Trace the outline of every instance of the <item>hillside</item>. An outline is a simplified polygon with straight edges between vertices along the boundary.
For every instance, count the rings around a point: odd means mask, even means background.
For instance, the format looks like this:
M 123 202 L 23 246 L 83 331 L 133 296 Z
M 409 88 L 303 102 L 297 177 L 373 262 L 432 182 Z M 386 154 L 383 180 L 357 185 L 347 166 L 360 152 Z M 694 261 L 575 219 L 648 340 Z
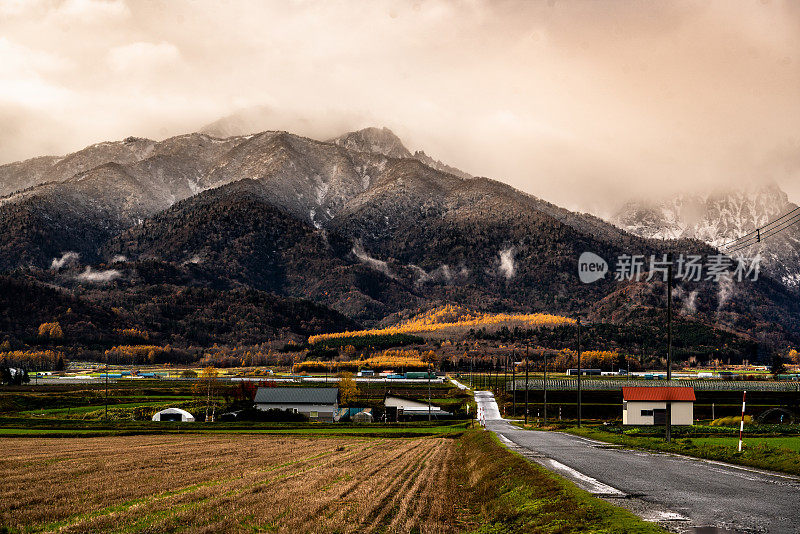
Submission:
M 186 285 L 192 275 L 176 272 L 173 268 L 150 263 L 121 266 L 124 276 L 104 288 L 84 288 L 75 283 L 68 271 L 60 281 L 62 285 L 74 287 L 62 289 L 32 278 L 0 276 L 0 339 L 9 349 L 27 343 L 84 351 L 100 350 L 124 341 L 183 346 L 210 346 L 214 344 L 243 345 L 290 339 L 304 339 L 310 335 L 336 330 L 357 328 L 358 324 L 331 310 L 307 301 L 282 297 L 248 288 L 228 290 Z M 40 323 L 57 321 L 64 335 L 56 339 L 41 338 L 38 334 Z
M 689 238 L 698 239 L 716 247 L 720 247 L 752 232 L 798 207 L 789 201 L 787 195 L 775 182 L 763 185 L 719 191 L 702 195 L 681 195 L 658 202 L 627 202 L 611 220 L 623 229 L 639 236 L 656 239 L 668 239 Z M 800 290 L 800 226 L 787 224 L 797 219 L 789 217 L 774 227 L 782 231 L 733 253 L 736 256 L 754 257 L 760 254 L 765 272 L 792 290 Z
M 594 284 L 581 284 L 576 273 L 578 255 L 588 250 L 608 259 L 613 271 L 615 258 L 627 253 L 661 256 L 664 252 L 713 254 L 713 248 L 694 239 L 664 240 L 639 237 L 590 215 L 571 212 L 493 180 L 451 172 L 408 151 L 390 130 L 366 129 L 323 142 L 280 131 L 220 139 L 203 134 L 180 136 L 159 142 L 136 139 L 98 145 L 51 162 L 50 175 L 59 178 L 0 199 L 0 229 L 7 238 L 0 246 L 0 270 L 16 278 L 26 269 L 38 280 L 97 298 L 105 290 L 124 307 L 140 301 L 142 287 L 169 287 L 168 295 L 203 287 L 209 302 L 229 302 L 234 291 L 260 291 L 279 299 L 301 299 L 325 306 L 311 314 L 332 318 L 331 309 L 343 315 L 338 319 L 319 319 L 314 329 L 333 328 L 345 318 L 368 327 L 393 324 L 398 318 L 444 304 L 459 304 L 484 312 L 540 312 L 566 315 L 587 314 L 595 321 L 660 323 L 665 290 L 658 285 L 614 280 L 613 272 Z M 796 339 L 800 307 L 786 288 L 764 277 L 757 282 L 740 283 L 723 295 L 719 283 L 679 284 L 676 302 L 688 310 L 684 319 L 729 328 L 777 345 Z M 166 328 L 165 335 L 200 342 L 187 323 L 153 321 L 150 329 Z M 233 341 L 234 332 L 218 336 Z

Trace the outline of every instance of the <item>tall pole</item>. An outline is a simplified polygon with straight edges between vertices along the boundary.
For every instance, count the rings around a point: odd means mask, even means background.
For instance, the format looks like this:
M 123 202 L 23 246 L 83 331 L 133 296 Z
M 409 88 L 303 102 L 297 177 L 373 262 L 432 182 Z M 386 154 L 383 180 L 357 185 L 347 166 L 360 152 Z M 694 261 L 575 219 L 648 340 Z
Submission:
M 529 390 L 529 342 L 526 342 L 526 350 L 525 373 L 525 403 L 524 420 L 524 424 L 527 425 L 528 421 L 528 412 Z
M 107 420 L 108 418 L 108 370 L 109 372 L 108 365 L 108 354 L 106 351 L 105 379 L 105 412 L 104 419 Z
M 738 447 L 738 452 L 742 452 L 743 440 L 743 429 L 744 423 L 745 409 L 746 389 L 743 393 L 742 410 L 741 416 L 740 427 Z
M 579 316 L 577 320 L 577 370 L 578 374 L 577 381 L 577 417 L 578 427 L 581 427 L 582 423 L 582 400 L 581 377 L 582 373 L 581 366 L 581 320 Z
M 505 408 L 505 402 L 506 400 L 505 395 L 507 395 L 507 382 L 508 368 L 509 358 L 507 354 L 504 361 L 504 369 L 503 392 L 503 400 L 504 398 L 503 407 L 503 414 L 504 416 L 506 411 Z
M 473 352 L 471 359 L 470 368 L 470 386 L 473 390 L 474 388 L 474 382 L 473 384 L 474 376 L 474 361 L 475 357 Z
M 428 390 L 428 421 L 430 424 L 431 420 L 431 374 L 430 363 L 428 366 L 427 380 Z
M 543 348 L 544 364 L 544 397 L 543 422 L 546 427 L 547 424 L 547 353 Z
M 667 380 L 668 386 L 671 386 L 672 366 L 672 346 L 673 342 L 672 337 L 672 256 L 670 252 L 668 255 L 667 292 L 667 301 L 668 305 L 667 316 L 668 329 L 667 333 L 668 339 L 667 370 Z M 672 407 L 671 402 L 667 399 L 666 406 L 666 419 L 665 438 L 667 442 L 671 442 L 671 421 Z
M 512 350 L 512 363 L 511 361 L 512 367 L 512 413 L 515 418 L 516 415 L 516 382 L 515 373 L 516 369 L 515 356 L 515 350 Z

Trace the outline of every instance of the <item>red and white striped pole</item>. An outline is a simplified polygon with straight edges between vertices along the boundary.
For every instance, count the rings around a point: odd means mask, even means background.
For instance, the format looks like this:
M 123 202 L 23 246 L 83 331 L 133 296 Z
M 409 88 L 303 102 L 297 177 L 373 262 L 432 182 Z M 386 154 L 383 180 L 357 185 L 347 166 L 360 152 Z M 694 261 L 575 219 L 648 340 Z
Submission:
M 744 423 L 745 409 L 746 389 L 743 393 L 742 411 L 741 414 L 740 429 L 738 447 L 738 452 L 742 452 L 743 439 L 742 439 Z

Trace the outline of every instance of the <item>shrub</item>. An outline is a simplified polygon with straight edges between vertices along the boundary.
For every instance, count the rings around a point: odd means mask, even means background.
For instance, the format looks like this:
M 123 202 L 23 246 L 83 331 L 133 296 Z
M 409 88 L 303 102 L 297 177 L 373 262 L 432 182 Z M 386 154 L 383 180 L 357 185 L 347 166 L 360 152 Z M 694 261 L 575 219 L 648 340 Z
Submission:
M 712 426 L 728 426 L 735 427 L 739 425 L 741 420 L 741 416 L 729 416 L 715 419 L 709 424 Z M 744 415 L 744 421 L 745 425 L 753 424 L 753 418 L 749 415 Z

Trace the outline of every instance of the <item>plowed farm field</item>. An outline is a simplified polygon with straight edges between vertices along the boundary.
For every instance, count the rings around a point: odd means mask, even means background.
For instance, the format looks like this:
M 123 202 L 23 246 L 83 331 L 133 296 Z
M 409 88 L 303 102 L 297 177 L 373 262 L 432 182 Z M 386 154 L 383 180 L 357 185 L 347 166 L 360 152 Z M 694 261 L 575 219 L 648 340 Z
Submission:
M 458 488 L 451 474 L 457 462 L 456 440 L 436 437 L 400 439 L 342 439 L 239 435 L 158 435 L 60 439 L 46 438 L 3 438 L 0 443 L 0 528 L 15 532 L 450 532 L 460 530 L 456 518 Z

